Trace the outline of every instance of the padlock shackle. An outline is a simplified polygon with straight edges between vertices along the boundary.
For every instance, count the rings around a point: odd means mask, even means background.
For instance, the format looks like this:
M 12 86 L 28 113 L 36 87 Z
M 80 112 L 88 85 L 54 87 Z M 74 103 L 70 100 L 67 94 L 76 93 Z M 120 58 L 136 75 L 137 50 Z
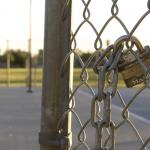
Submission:
M 134 44 L 136 46 L 140 53 L 143 53 L 144 51 L 144 49 L 141 43 L 135 36 L 131 36 L 131 38 L 129 35 L 125 35 L 123 36 L 122 36 L 115 41 L 114 45 L 114 49 L 115 53 L 119 50 L 120 50 L 120 47 L 123 46 L 124 41 L 125 42 L 129 42 L 130 40 L 131 44 Z

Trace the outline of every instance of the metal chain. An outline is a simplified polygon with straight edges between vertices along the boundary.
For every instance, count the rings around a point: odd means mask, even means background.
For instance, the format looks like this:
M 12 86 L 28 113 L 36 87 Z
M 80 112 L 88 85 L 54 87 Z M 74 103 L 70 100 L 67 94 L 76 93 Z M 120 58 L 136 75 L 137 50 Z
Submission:
M 134 36 L 134 33 L 143 21 L 150 13 L 150 0 L 148 0 L 147 5 L 148 9 L 139 19 L 135 24 L 131 31 L 129 31 L 126 25 L 118 15 L 119 13 L 118 0 L 112 0 L 111 15 L 106 21 L 100 30 L 95 27 L 91 20 L 91 14 L 89 6 L 93 0 L 80 0 L 84 6 L 83 13 L 83 20 L 81 21 L 76 29 L 72 34 L 70 42 L 71 46 L 70 52 L 66 56 L 63 63 L 61 72 L 63 76 L 65 72 L 65 67 L 70 56 L 72 52 L 80 64 L 81 68 L 80 79 L 80 84 L 75 87 L 73 91 L 70 91 L 70 95 L 69 100 L 72 105 L 71 107 L 67 108 L 67 110 L 62 116 L 58 124 L 58 131 L 63 135 L 62 127 L 65 120 L 66 115 L 71 111 L 80 127 L 80 130 L 78 134 L 78 144 L 71 148 L 77 150 L 83 147 L 88 150 L 91 150 L 86 140 L 86 134 L 85 130 L 90 123 L 96 131 L 96 143 L 95 148 L 99 150 L 115 150 L 116 138 L 115 139 L 116 131 L 119 130 L 126 123 L 132 130 L 141 144 L 141 147 L 139 147 L 139 150 L 147 150 L 147 146 L 150 142 L 150 137 L 144 141 L 140 133 L 134 124 L 130 117 L 129 107 L 135 102 L 137 97 L 141 94 L 144 89 L 150 89 L 150 68 L 146 67 L 139 55 L 133 49 L 134 46 L 137 49 L 143 51 L 143 47 L 139 40 Z M 133 55 L 135 59 L 138 63 L 145 75 L 144 78 L 144 86 L 138 89 L 136 93 L 130 98 L 126 104 L 124 99 L 118 87 L 118 65 L 125 47 Z M 94 32 L 96 38 L 94 44 L 95 51 L 85 63 L 80 56 L 76 51 L 78 43 L 76 39 L 77 36 L 84 24 L 88 24 Z M 91 115 L 87 121 L 83 124 L 79 116 L 75 110 L 75 95 L 80 88 L 83 85 L 88 89 L 92 96 L 91 103 Z M 117 39 L 113 44 L 104 49 L 102 39 L 102 35 L 106 28 L 110 23 L 114 19 L 119 23 L 125 32 L 125 34 Z M 96 55 L 98 56 L 93 66 L 93 71 L 98 75 L 97 86 L 99 91 L 95 93 L 93 88 L 89 86 L 88 82 L 89 76 L 87 69 L 92 62 Z M 112 98 L 118 98 L 121 104 L 122 112 L 121 111 L 122 119 L 118 122 L 114 122 L 112 119 Z M 62 22 L 67 18 L 68 6 L 71 0 L 67 0 L 63 9 Z M 107 133 L 107 137 L 104 141 L 104 129 Z

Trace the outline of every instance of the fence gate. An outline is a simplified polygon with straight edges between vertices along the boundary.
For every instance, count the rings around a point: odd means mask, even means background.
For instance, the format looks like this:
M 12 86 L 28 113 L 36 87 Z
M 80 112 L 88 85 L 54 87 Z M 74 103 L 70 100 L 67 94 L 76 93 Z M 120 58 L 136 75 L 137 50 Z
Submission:
M 119 13 L 121 10 L 120 6 L 123 1 L 115 0 L 110 1 L 111 5 L 106 5 L 108 1 L 103 1 L 105 9 L 109 10 L 110 14 L 106 14 L 106 20 L 102 19 L 104 14 L 99 12 L 102 10 L 97 11 L 98 18 L 92 19 L 93 14 L 92 9 L 95 3 L 101 5 L 101 2 L 94 0 L 78 0 L 78 2 L 82 7 L 82 13 L 79 20 L 75 19 L 73 20 L 72 25 L 71 48 L 64 61 L 62 69 L 63 67 L 64 69 L 71 54 L 74 54 L 75 59 L 80 65 L 80 83 L 74 86 L 74 90 L 70 92 L 70 96 L 69 100 L 72 105 L 64 114 L 60 120 L 58 127 L 61 132 L 61 124 L 63 124 L 64 119 L 68 112 L 72 112 L 73 116 L 80 127 L 76 139 L 79 140 L 72 145 L 71 149 L 81 150 L 85 149 L 108 150 L 124 149 L 125 150 L 129 149 L 142 150 L 146 150 L 150 149 L 150 129 L 148 132 L 150 121 L 149 121 L 129 111 L 131 107 L 141 100 L 140 107 L 144 107 L 144 101 L 142 98 L 143 93 L 148 100 L 150 96 L 150 50 L 149 46 L 144 45 L 141 37 L 136 36 L 135 32 L 141 27 L 142 29 L 142 23 L 150 15 L 150 1 L 143 1 L 145 4 L 145 12 L 140 16 L 131 29 L 129 29 L 124 20 L 120 17 Z M 87 61 L 83 61 L 77 50 L 79 42 L 80 44 L 82 40 L 78 40 L 78 35 L 87 34 L 81 38 L 84 42 L 84 38 L 89 39 L 89 42 L 84 43 L 88 47 L 92 40 L 93 40 L 93 52 Z M 77 93 L 83 89 L 88 91 L 88 94 L 90 98 L 90 108 L 85 111 L 80 110 L 80 114 L 76 112 L 75 103 L 79 97 Z M 103 34 L 107 31 L 107 27 L 115 20 L 115 25 L 110 29 L 111 33 L 107 34 L 105 38 L 110 39 L 111 35 L 115 37 L 114 41 L 108 42 L 106 46 L 104 43 Z M 63 13 L 63 20 L 67 19 L 68 10 L 71 0 L 66 0 Z M 94 81 L 97 86 L 93 88 L 89 83 L 91 73 L 96 75 Z M 89 118 L 83 124 L 79 116 L 84 114 L 83 113 L 89 114 Z M 72 1 L 73 5 L 73 13 L 79 13 L 80 6 L 74 7 L 76 2 Z M 122 32 L 118 31 L 120 33 L 113 33 L 113 28 L 118 28 L 118 24 L 123 29 Z M 89 26 L 88 34 L 83 30 L 85 26 Z M 94 129 L 95 134 L 88 135 L 88 132 Z M 135 6 L 131 6 L 133 11 L 139 1 L 135 1 Z M 91 147 L 89 138 L 93 140 L 94 139 L 93 145 Z M 98 27 L 97 23 L 102 23 L 102 27 Z M 131 12 L 129 13 L 126 9 L 129 20 Z M 87 97 L 87 96 L 78 99 L 81 101 Z M 142 123 L 137 121 L 137 119 L 141 118 Z M 132 142 L 132 136 L 137 138 Z M 92 39 L 92 34 L 95 35 L 95 39 Z M 124 80 L 125 87 L 122 86 Z M 73 136 L 77 133 L 73 132 Z M 76 23 L 76 29 L 74 26 Z M 121 84 L 122 88 L 119 88 Z

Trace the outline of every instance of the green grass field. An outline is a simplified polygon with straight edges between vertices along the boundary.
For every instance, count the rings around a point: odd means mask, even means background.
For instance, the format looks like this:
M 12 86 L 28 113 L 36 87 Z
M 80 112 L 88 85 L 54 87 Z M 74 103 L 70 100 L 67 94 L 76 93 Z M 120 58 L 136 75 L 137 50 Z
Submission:
M 28 70 L 24 68 L 22 69 L 23 68 L 18 68 L 16 69 L 12 68 L 9 70 L 9 74 L 7 70 L 8 69 L 0 69 L 0 86 L 8 86 L 8 84 L 13 87 L 14 86 L 25 86 L 27 85 L 28 77 Z M 33 86 L 41 86 L 42 76 L 42 69 L 38 69 L 40 68 L 36 69 L 32 69 L 32 80 Z
M 98 75 L 94 73 L 96 72 L 93 71 L 93 69 L 87 69 L 88 75 L 88 79 L 87 83 L 91 86 L 97 87 Z M 74 84 L 75 86 L 79 84 L 80 82 L 80 77 L 81 69 L 76 69 L 78 68 L 74 69 Z M 125 86 L 124 82 L 121 77 L 119 73 L 119 77 L 118 86 L 120 87 L 124 87 Z
M 28 70 L 24 68 L 25 69 L 19 68 L 17 69 L 11 68 L 8 74 L 7 69 L 0 69 L 0 86 L 8 86 L 12 87 L 17 86 L 27 86 L 28 76 Z M 40 68 L 36 68 L 32 69 L 32 85 L 35 86 L 41 86 L 42 84 L 42 69 Z M 92 69 L 88 69 L 89 80 L 86 82 L 91 86 L 97 87 L 97 82 L 98 76 L 94 73 Z M 74 69 L 74 86 L 78 85 L 80 82 L 80 77 L 81 69 Z M 119 86 L 123 87 L 124 86 L 124 82 L 123 82 L 120 77 L 119 82 Z

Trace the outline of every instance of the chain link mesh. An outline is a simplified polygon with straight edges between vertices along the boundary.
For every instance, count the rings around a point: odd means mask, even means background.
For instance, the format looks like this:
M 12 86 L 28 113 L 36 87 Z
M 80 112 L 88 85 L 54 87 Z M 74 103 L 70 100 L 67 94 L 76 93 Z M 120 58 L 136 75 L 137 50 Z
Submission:
M 140 143 L 139 150 L 148 150 L 148 145 L 150 142 L 150 137 L 146 139 L 143 138 L 136 126 L 130 117 L 130 113 L 129 109 L 139 96 L 145 89 L 149 90 L 150 86 L 150 67 L 145 65 L 143 59 L 141 59 L 140 54 L 135 52 L 135 48 L 142 51 L 144 49 L 141 43 L 134 35 L 135 32 L 140 25 L 143 21 L 150 13 L 150 1 L 148 1 L 147 6 L 148 9 L 146 11 L 139 19 L 134 26 L 130 32 L 123 21 L 119 16 L 118 0 L 112 0 L 111 12 L 111 16 L 104 22 L 104 24 L 100 30 L 95 27 L 91 20 L 91 13 L 89 7 L 94 0 L 81 0 L 84 7 L 83 12 L 83 20 L 81 21 L 71 37 L 71 47 L 70 51 L 66 56 L 62 66 L 62 71 L 63 71 L 69 58 L 72 53 L 81 66 L 80 78 L 80 82 L 74 89 L 70 94 L 69 100 L 72 104 L 63 115 L 58 124 L 58 131 L 62 132 L 61 128 L 66 116 L 71 111 L 80 127 L 80 130 L 77 137 L 78 143 L 71 149 L 85 149 L 89 150 L 90 148 L 87 141 L 86 129 L 90 123 L 96 132 L 96 142 L 94 148 L 100 150 L 116 150 L 115 146 L 117 141 L 116 137 L 116 133 L 121 130 L 123 125 L 126 125 L 130 127 Z M 144 76 L 144 84 L 138 87 L 136 91 L 130 99 L 126 102 L 122 95 L 122 93 L 118 87 L 118 78 L 119 70 L 118 72 L 119 64 L 123 51 L 126 48 L 133 55 L 139 65 L 142 69 Z M 91 55 L 89 59 L 85 63 L 81 58 L 77 51 L 76 52 L 78 42 L 77 44 L 76 38 L 79 33 L 81 29 L 85 24 L 89 25 L 95 33 L 96 37 L 94 44 L 95 51 Z M 88 120 L 83 124 L 79 116 L 75 110 L 75 101 L 76 103 L 75 95 L 79 89 L 79 88 L 84 86 L 90 91 L 91 95 L 91 105 L 90 116 Z M 108 47 L 104 48 L 102 40 L 102 35 L 106 29 L 106 27 L 115 19 L 121 26 L 126 34 L 119 37 L 112 45 L 108 45 Z M 88 68 L 94 59 L 93 72 L 98 75 L 97 83 L 97 87 L 98 91 L 94 92 L 96 91 L 87 83 L 90 77 L 88 72 Z M 121 119 L 117 122 L 112 119 L 112 99 L 119 99 L 121 105 L 120 107 Z M 72 0 L 66 0 L 63 12 L 63 20 L 65 20 L 67 16 L 68 11 L 68 7 L 71 1 Z M 126 144 L 126 149 L 128 149 L 128 144 Z

